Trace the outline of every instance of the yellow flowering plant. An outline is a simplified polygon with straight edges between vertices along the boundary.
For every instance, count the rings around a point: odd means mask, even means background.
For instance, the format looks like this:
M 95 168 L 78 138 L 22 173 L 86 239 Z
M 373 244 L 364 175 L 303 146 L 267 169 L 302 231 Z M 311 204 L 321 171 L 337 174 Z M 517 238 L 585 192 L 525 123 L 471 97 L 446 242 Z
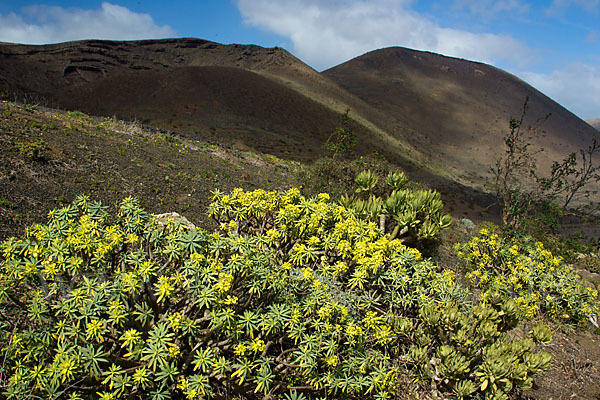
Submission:
M 555 257 L 541 242 L 537 242 L 530 238 L 509 238 L 491 230 L 484 228 L 468 242 L 456 247 L 458 254 L 467 263 L 467 278 L 481 290 L 481 297 L 484 301 L 499 294 L 514 299 L 523 318 L 531 319 L 539 315 L 543 315 L 560 324 L 575 326 L 584 326 L 590 316 L 599 314 L 598 291 L 584 283 L 577 273 L 559 257 Z
M 533 373 L 547 365 L 527 343 L 519 346 L 504 334 L 515 322 L 497 310 L 468 303 L 468 291 L 457 284 L 452 271 L 444 271 L 374 223 L 332 200 L 325 194 L 306 199 L 296 188 L 285 192 L 235 189 L 231 194 L 214 192 L 209 211 L 220 229 L 211 233 L 169 221 L 162 225 L 133 198 L 124 199 L 114 216 L 104 206 L 81 195 L 73 204 L 51 212 L 46 223 L 29 228 L 22 239 L 9 238 L 0 245 L 0 345 L 5 359 L 0 388 L 7 399 L 46 398 L 116 398 L 145 399 L 180 398 L 195 399 L 237 397 L 249 399 L 292 395 L 310 398 L 387 399 L 401 389 L 402 376 L 411 372 L 421 382 L 435 381 L 441 393 L 461 393 L 462 398 L 509 393 L 513 386 L 495 387 L 496 379 L 527 383 Z M 521 368 L 519 374 L 495 376 L 494 364 L 507 357 L 512 363 L 530 358 L 536 367 Z M 439 359 L 447 360 L 438 372 L 427 369 Z

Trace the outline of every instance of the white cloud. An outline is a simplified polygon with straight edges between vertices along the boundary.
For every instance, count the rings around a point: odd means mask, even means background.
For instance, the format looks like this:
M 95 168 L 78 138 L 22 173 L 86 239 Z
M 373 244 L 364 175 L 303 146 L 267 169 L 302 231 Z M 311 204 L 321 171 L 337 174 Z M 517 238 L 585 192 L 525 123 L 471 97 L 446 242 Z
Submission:
M 435 52 L 451 56 L 492 63 L 508 61 L 524 67 L 535 58 L 534 52 L 521 42 L 507 35 L 485 34 L 477 34 L 462 30 L 441 27 L 424 16 L 409 9 L 410 1 L 376 0 L 281 0 L 276 2 L 269 0 L 237 0 L 238 7 L 246 23 L 277 34 L 289 38 L 292 44 L 292 51 L 304 61 L 319 69 L 330 67 L 371 50 L 383 47 L 402 46 Z
M 22 10 L 23 16 L 12 13 L 5 15 L 0 15 L 0 41 L 33 44 L 41 44 L 83 39 L 107 39 L 124 40 L 158 38 L 175 36 L 176 32 L 168 26 L 157 26 L 149 14 L 141 13 L 136 13 L 124 7 L 106 2 L 103 2 L 100 9 L 87 10 L 79 9 L 67 9 L 59 7 L 40 5 L 27 7 Z
M 582 63 L 576 63 L 568 65 L 564 68 L 545 74 L 530 72 L 524 72 L 519 75 L 530 84 L 562 105 L 577 115 L 582 118 L 596 118 L 600 117 L 600 78 L 600 66 L 596 66 Z

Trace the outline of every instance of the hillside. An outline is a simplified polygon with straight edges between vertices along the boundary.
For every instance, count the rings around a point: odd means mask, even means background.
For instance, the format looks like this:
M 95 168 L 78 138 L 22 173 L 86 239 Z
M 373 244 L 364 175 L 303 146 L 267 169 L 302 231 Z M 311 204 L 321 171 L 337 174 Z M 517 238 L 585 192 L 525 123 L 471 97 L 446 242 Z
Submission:
M 80 193 L 88 193 L 91 200 L 100 200 L 111 208 L 127 195 L 138 197 L 146 209 L 153 213 L 178 212 L 195 224 L 204 227 L 215 226 L 206 213 L 211 191 L 217 189 L 227 194 L 235 187 L 273 189 L 283 189 L 304 183 L 298 174 L 305 166 L 270 156 L 240 151 L 182 137 L 172 132 L 108 118 L 91 117 L 81 113 L 46 109 L 3 101 L 0 105 L 0 167 L 4 173 L 0 176 L 0 240 L 15 234 L 20 235 L 25 227 L 44 221 L 49 210 L 67 205 Z M 548 347 L 555 360 L 547 372 L 536 376 L 534 390 L 523 393 L 521 398 L 534 399 L 558 398 L 562 393 L 576 394 L 581 398 L 596 398 L 600 393 L 597 385 L 600 357 L 597 336 L 587 332 L 563 333 L 557 330 L 552 347 Z M 459 217 L 476 218 L 482 209 L 472 207 L 469 214 L 460 214 L 453 211 L 454 219 L 453 227 L 443 235 L 444 244 L 434 259 L 443 266 L 456 267 L 456 257 L 448 255 L 453 244 L 474 234 Z M 410 398 L 430 398 L 427 394 L 410 393 Z M 598 281 L 600 275 L 587 273 L 588 279 Z M 357 163 L 364 167 L 365 159 Z M 328 191 L 341 189 L 331 186 Z
M 46 46 L 0 46 L 0 93 L 4 87 L 33 101 L 41 99 L 68 108 L 86 110 L 100 117 L 3 101 L 0 107 L 0 239 L 21 233 L 26 226 L 43 221 L 49 210 L 70 203 L 80 192 L 111 206 L 130 194 L 141 199 L 143 206 L 152 213 L 178 212 L 200 227 L 215 227 L 206 212 L 211 192 L 216 188 L 228 194 L 234 187 L 276 189 L 305 185 L 306 166 L 290 160 L 313 160 L 323 152 L 321 143 L 339 123 L 339 113 L 349 106 L 359 140 L 357 151 L 364 154 L 376 150 L 412 169 L 411 177 L 420 176 L 443 192 L 445 209 L 455 217 L 451 228 L 442 235 L 442 244 L 431 256 L 441 266 L 462 273 L 452 245 L 475 234 L 473 223 L 497 219 L 497 209 L 485 208 L 493 199 L 488 195 L 431 174 L 431 170 L 441 171 L 442 161 L 462 182 L 477 180 L 485 159 L 478 154 L 500 138 L 507 120 L 500 116 L 490 122 L 484 118 L 495 113 L 492 100 L 479 104 L 480 115 L 467 109 L 478 104 L 470 95 L 490 96 L 491 82 L 481 83 L 481 89 L 465 76 L 450 83 L 444 72 L 437 75 L 425 65 L 412 67 L 422 69 L 422 81 L 404 71 L 403 62 L 381 60 L 381 76 L 356 69 L 347 70 L 347 82 L 335 83 L 330 71 L 320 75 L 281 49 L 263 49 L 252 46 L 223 46 L 204 41 L 186 39 L 145 42 L 91 42 Z M 555 359 L 548 372 L 536 376 L 533 390 L 521 394 L 522 398 L 542 399 L 563 397 L 598 398 L 599 394 L 600 349 L 597 336 L 587 331 L 563 332 L 556 330 L 554 343 L 548 349 Z M 456 59 L 457 72 L 472 65 L 496 79 L 507 79 L 497 84 L 499 93 L 514 85 L 515 96 L 502 100 L 519 112 L 521 90 L 534 90 L 491 67 Z M 337 168 L 345 180 L 319 182 L 326 192 L 353 189 L 353 170 L 349 161 L 334 160 L 321 169 L 324 175 Z M 481 128 L 489 123 L 499 129 L 481 141 L 460 131 L 458 127 L 468 128 L 467 119 Z M 392 91 L 387 82 L 393 71 L 407 73 L 406 85 L 415 85 L 412 91 Z M 532 91 L 531 110 L 553 106 L 550 100 Z M 373 168 L 370 160 L 360 158 L 352 163 L 357 168 Z M 436 125 L 456 129 L 450 137 L 434 129 Z M 102 49 L 81 60 L 71 55 L 95 49 Z M 585 270 L 586 278 L 597 286 L 600 276 Z M 557 135 L 553 140 L 577 144 L 578 139 Z M 554 113 L 576 125 L 557 104 Z M 214 52 L 214 57 L 204 58 L 195 53 L 200 49 Z M 433 55 L 423 63 L 434 65 L 442 56 Z M 132 124 L 121 121 L 111 115 L 138 120 Z M 145 53 L 142 48 L 160 49 L 161 44 L 166 49 Z M 172 54 L 181 54 L 182 61 L 177 64 Z M 257 51 L 240 59 L 240 53 Z M 429 104 L 427 110 L 420 110 L 418 105 Z M 400 97 L 412 97 L 416 105 Z M 409 164 L 413 160 L 430 165 Z M 498 155 L 491 150 L 486 157 Z
M 586 122 L 593 127 L 600 131 L 600 118 L 595 118 L 591 119 L 586 119 Z
M 410 144 L 466 180 L 482 183 L 489 179 L 489 166 L 498 156 L 510 117 L 519 118 L 525 99 L 529 98 L 528 110 L 525 125 L 539 126 L 532 138 L 532 145 L 546 149 L 540 154 L 539 165 L 548 168 L 552 161 L 562 159 L 566 154 L 588 146 L 598 134 L 586 123 L 552 100 L 514 76 L 489 65 L 425 52 L 395 47 L 373 51 L 323 72 L 323 74 L 353 94 L 375 107 L 417 134 L 402 136 L 409 140 Z
M 243 150 L 252 150 L 298 161 L 314 161 L 324 154 L 323 144 L 339 124 L 340 115 L 349 110 L 358 143 L 354 156 L 377 152 L 409 172 L 414 177 L 438 187 L 447 194 L 457 191 L 454 181 L 484 191 L 490 180 L 489 168 L 498 157 L 510 118 L 519 116 L 525 99 L 530 98 L 526 125 L 543 121 L 531 139 L 533 146 L 546 149 L 539 156 L 538 164 L 544 169 L 569 153 L 587 147 L 597 132 L 561 106 L 514 76 L 488 65 L 402 48 L 390 48 L 373 51 L 320 74 L 283 49 L 244 45 L 224 45 L 199 39 L 184 38 L 125 42 L 94 40 L 39 46 L 0 44 L 0 90 L 29 102 L 85 112 L 92 115 L 112 116 L 175 131 L 191 140 L 212 141 Z
M 93 118 L 78 112 L 69 113 L 56 110 L 46 110 L 3 102 L 0 107 L 0 240 L 19 233 L 27 226 L 42 221 L 50 210 L 71 202 L 77 195 L 84 193 L 107 204 L 113 204 L 128 196 L 135 196 L 141 199 L 145 207 L 153 213 L 178 212 L 196 223 L 207 223 L 206 209 L 213 189 L 229 191 L 236 187 L 246 188 L 284 189 L 298 184 L 295 178 L 298 164 L 268 156 L 240 151 L 199 141 L 186 139 L 168 131 L 127 123 L 109 118 Z
M 322 144 L 337 126 L 340 114 L 350 108 L 358 137 L 363 144 L 361 149 L 364 154 L 377 150 L 401 161 L 406 160 L 410 154 L 419 157 L 414 150 L 407 150 L 405 142 L 396 140 L 381 129 L 377 121 L 383 119 L 382 115 L 281 48 L 266 48 L 250 45 L 225 45 L 198 39 L 166 39 L 158 40 L 118 42 L 93 40 L 38 46 L 0 44 L 0 89 L 32 102 L 99 115 L 138 120 L 144 123 L 176 130 L 194 139 L 214 140 L 243 149 L 252 149 L 296 160 L 313 160 L 323 153 Z

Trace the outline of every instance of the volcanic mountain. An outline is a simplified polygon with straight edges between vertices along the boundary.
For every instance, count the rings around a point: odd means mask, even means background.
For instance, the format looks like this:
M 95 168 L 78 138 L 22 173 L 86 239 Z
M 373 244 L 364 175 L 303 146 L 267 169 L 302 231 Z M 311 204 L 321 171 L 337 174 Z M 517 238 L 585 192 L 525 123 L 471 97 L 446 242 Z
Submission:
M 502 152 L 503 137 L 507 133 L 510 117 L 520 117 L 526 98 L 528 102 L 525 125 L 537 127 L 532 132 L 532 145 L 546 149 L 539 155 L 539 164 L 544 167 L 572 152 L 587 147 L 598 132 L 558 104 L 518 78 L 489 65 L 399 47 L 376 50 L 320 73 L 311 68 L 282 48 L 264 48 L 252 45 L 225 45 L 198 39 L 185 38 L 126 42 L 95 40 L 37 46 L 0 43 L 0 89 L 32 100 L 39 99 L 57 108 L 76 109 L 94 115 L 115 116 L 177 131 L 190 138 L 213 141 L 302 161 L 313 160 L 323 153 L 323 143 L 338 126 L 340 114 L 348 110 L 359 142 L 358 153 L 378 151 L 405 168 L 451 177 L 463 183 L 480 186 L 489 180 L 489 167 Z
M 350 108 L 358 137 L 363 144 L 362 150 L 368 152 L 379 150 L 388 154 L 407 154 L 402 143 L 387 143 L 388 134 L 370 121 L 383 116 L 281 48 L 266 48 L 250 45 L 225 45 L 198 39 L 166 39 L 120 42 L 93 40 L 39 46 L 0 44 L 0 88 L 34 101 L 40 100 L 56 108 L 76 109 L 91 114 L 138 120 L 145 124 L 175 130 L 189 137 L 249 148 L 296 160 L 316 159 L 323 151 L 322 145 L 339 123 L 340 115 Z
M 527 107 L 523 127 L 532 127 L 531 134 L 532 149 L 543 148 L 538 160 L 542 167 L 549 167 L 552 161 L 562 160 L 567 154 L 589 146 L 598 133 L 587 124 L 557 103 L 516 77 L 492 66 L 480 63 L 397 47 L 393 47 L 370 52 L 321 73 L 351 93 L 370 104 L 407 129 L 411 129 L 416 135 L 403 135 L 411 144 L 454 172 L 457 176 L 482 182 L 490 178 L 487 172 L 495 159 L 502 154 L 504 136 L 508 131 L 509 119 L 520 119 L 527 99 Z

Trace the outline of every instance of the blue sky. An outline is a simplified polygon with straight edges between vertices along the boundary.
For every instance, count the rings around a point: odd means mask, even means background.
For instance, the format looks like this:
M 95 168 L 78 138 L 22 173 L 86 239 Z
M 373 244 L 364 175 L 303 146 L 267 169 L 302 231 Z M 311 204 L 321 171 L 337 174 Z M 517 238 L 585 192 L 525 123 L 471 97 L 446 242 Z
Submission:
M 0 41 L 39 44 L 87 38 L 128 39 L 171 37 L 197 37 L 223 43 L 252 43 L 267 47 L 278 46 L 285 48 L 317 70 L 323 70 L 374 49 L 391 46 L 403 46 L 492 64 L 522 78 L 582 118 L 600 118 L 600 0 L 555 0 L 526 2 L 519 0 L 445 0 L 429 1 L 395 0 L 281 0 L 146 1 L 112 0 L 106 2 L 81 0 L 0 1 Z

